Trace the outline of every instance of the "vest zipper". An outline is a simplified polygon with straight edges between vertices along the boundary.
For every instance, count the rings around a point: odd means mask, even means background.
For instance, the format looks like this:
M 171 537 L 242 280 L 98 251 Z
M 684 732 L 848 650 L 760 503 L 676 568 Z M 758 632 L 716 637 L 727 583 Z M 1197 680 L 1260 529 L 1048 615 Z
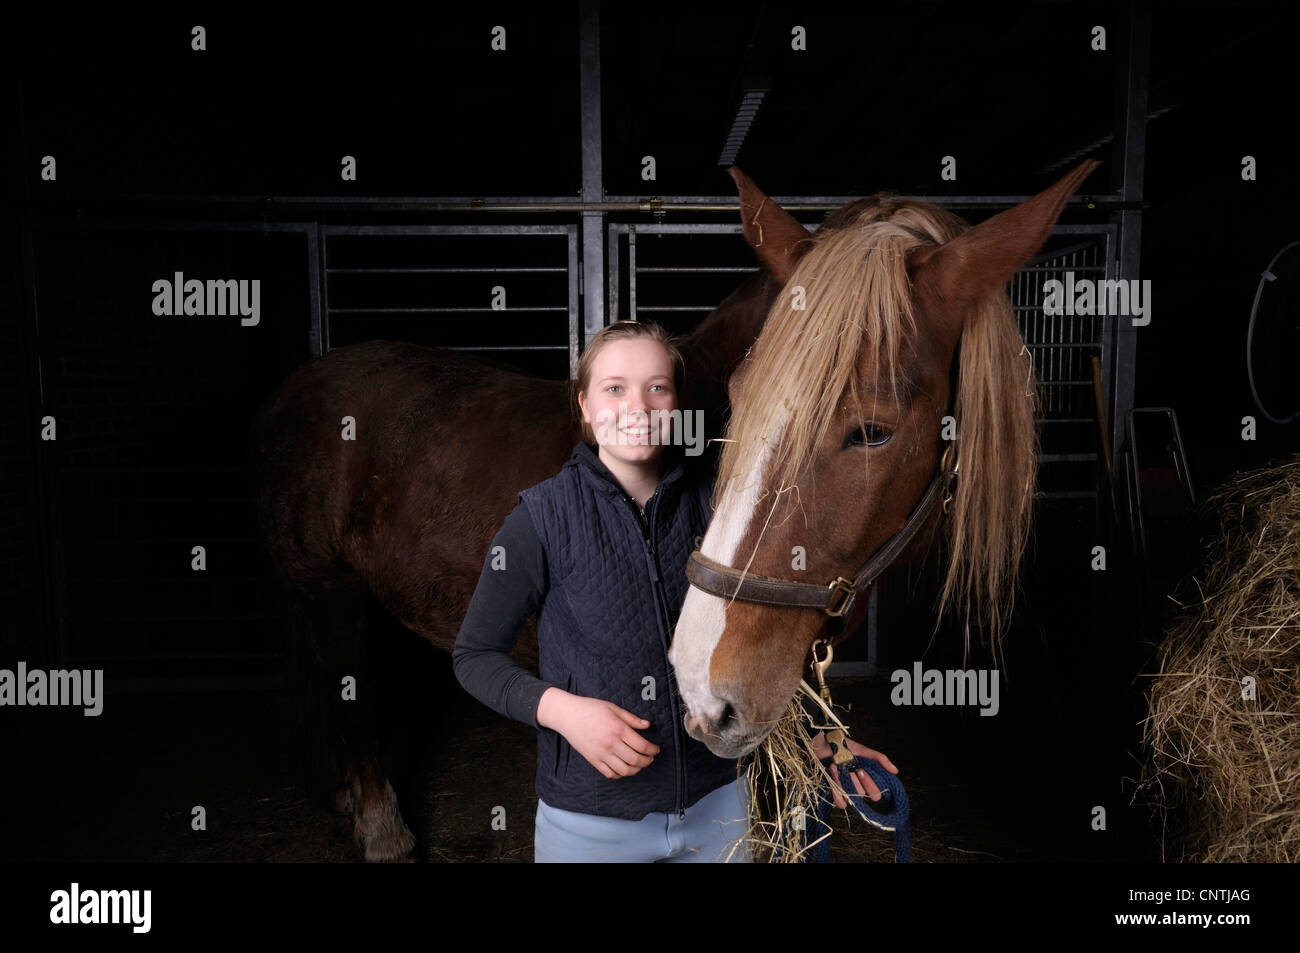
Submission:
M 639 510 L 634 511 L 642 530 L 647 562 L 652 584 L 652 595 L 656 604 L 656 613 L 668 687 L 673 733 L 676 761 L 676 808 L 680 819 L 686 817 L 683 802 L 684 774 L 684 756 L 682 740 L 679 733 L 680 726 L 675 715 L 679 707 L 673 685 L 669 663 L 666 626 L 668 615 L 662 596 L 662 584 L 656 561 L 652 534 L 654 522 L 654 512 L 653 505 L 659 492 L 657 487 L 645 506 L 646 520 L 641 522 Z M 638 506 L 631 497 L 624 495 L 626 499 L 634 509 Z

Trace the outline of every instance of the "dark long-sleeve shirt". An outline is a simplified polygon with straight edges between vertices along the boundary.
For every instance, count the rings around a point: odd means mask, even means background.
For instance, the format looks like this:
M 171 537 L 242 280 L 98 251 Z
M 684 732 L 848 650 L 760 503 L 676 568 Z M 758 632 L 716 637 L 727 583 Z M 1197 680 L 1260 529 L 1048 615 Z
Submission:
M 508 653 L 514 648 L 524 623 L 545 597 L 548 588 L 545 552 L 526 507 L 521 501 L 507 517 L 490 546 L 477 587 L 460 630 L 452 654 L 455 675 L 465 689 L 501 715 L 535 726 L 539 699 L 551 684 L 517 663 Z M 505 552 L 505 569 L 491 571 L 494 553 Z

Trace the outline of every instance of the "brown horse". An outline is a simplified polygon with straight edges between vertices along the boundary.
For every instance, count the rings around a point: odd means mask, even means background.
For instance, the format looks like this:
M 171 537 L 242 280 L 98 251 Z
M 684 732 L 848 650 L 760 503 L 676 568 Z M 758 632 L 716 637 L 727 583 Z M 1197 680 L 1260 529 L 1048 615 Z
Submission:
M 972 228 L 939 207 L 878 195 L 833 212 L 811 237 L 756 190 L 742 202 L 767 216 L 763 236 L 751 236 L 768 270 L 784 285 L 750 354 L 730 380 L 732 414 L 719 467 L 713 520 L 692 564 L 692 583 L 678 621 L 670 654 L 686 708 L 686 730 L 721 756 L 739 757 L 754 749 L 783 714 L 798 686 L 804 661 L 833 613 L 760 601 L 791 581 L 813 583 L 802 594 L 823 595 L 836 576 L 849 579 L 902 529 L 940 467 L 945 416 L 955 425 L 955 489 L 943 506 L 924 510 L 924 528 L 896 555 L 905 561 L 926 547 L 947 510 L 947 573 L 938 609 L 954 606 L 987 622 L 994 645 L 1006 618 L 1027 534 L 1036 474 L 1036 388 L 1031 361 L 1016 326 L 1005 285 L 1043 244 L 1069 197 L 1097 164 L 1090 159 L 1043 193 Z M 695 574 L 696 563 L 712 567 L 712 582 Z M 745 214 L 747 231 L 765 220 Z
M 366 664 L 371 599 L 408 628 L 449 652 L 467 610 L 491 539 L 515 505 L 517 492 L 556 474 L 582 436 L 572 408 L 572 383 L 524 376 L 454 352 L 377 340 L 337 349 L 294 372 L 265 403 L 252 427 L 252 454 L 258 468 L 261 523 L 300 627 L 290 649 L 306 682 L 302 725 L 313 745 L 313 786 L 331 796 L 336 809 L 354 814 L 354 839 L 367 860 L 407 860 L 415 844 L 378 755 L 374 676 Z M 705 434 L 718 434 L 726 410 L 728 377 L 755 339 L 781 283 L 762 270 L 736 290 L 680 344 L 686 366 L 680 406 L 705 411 Z M 522 664 L 537 667 L 536 634 L 530 622 L 514 655 Z M 744 196 L 753 186 L 740 170 L 731 171 Z M 787 227 L 783 217 L 768 240 Z

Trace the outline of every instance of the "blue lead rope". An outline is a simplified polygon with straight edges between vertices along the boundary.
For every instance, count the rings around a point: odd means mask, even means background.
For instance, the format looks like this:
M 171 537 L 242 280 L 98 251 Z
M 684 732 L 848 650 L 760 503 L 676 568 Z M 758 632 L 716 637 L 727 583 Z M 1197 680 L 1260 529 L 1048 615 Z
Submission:
M 873 760 L 858 755 L 853 763 L 839 766 L 838 773 L 840 784 L 848 801 L 862 817 L 874 826 L 893 833 L 897 863 L 909 863 L 912 859 L 911 852 L 908 797 L 900 779 Z M 878 803 L 858 794 L 853 784 L 851 772 L 860 767 L 874 780 L 882 795 Z M 805 844 L 829 829 L 828 817 L 834 805 L 828 787 L 821 792 L 817 807 L 817 819 L 823 829 L 816 834 L 809 830 L 805 833 Z M 816 847 L 813 863 L 829 863 L 829 838 L 825 837 Z M 830 770 L 833 760 L 828 756 L 820 762 Z

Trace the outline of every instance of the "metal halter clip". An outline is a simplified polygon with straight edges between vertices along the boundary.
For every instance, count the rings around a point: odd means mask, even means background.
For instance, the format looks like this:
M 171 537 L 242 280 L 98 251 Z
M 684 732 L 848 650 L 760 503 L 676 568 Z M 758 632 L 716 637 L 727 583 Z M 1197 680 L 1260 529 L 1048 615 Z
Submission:
M 818 640 L 812 644 L 812 667 L 816 674 L 821 698 L 828 708 L 833 708 L 833 702 L 824 676 L 832 661 L 834 648 L 829 640 Z M 832 752 L 833 764 L 838 765 L 847 765 L 854 762 L 855 757 L 847 746 L 847 732 L 839 728 L 834 728 L 825 732 L 825 740 Z M 819 659 L 817 650 L 820 645 L 825 648 L 825 658 Z
M 828 588 L 832 591 L 830 602 L 823 611 L 830 617 L 839 617 L 843 615 L 848 603 L 854 594 L 854 589 L 851 581 L 841 576 L 837 576 L 835 580 L 828 584 Z
M 831 642 L 819 639 L 812 644 L 811 651 L 813 660 L 811 665 L 816 675 L 820 696 L 829 706 L 831 702 L 831 696 L 825 680 L 825 673 L 831 663 L 833 656 L 833 648 Z M 825 659 L 818 659 L 818 646 L 825 647 Z

